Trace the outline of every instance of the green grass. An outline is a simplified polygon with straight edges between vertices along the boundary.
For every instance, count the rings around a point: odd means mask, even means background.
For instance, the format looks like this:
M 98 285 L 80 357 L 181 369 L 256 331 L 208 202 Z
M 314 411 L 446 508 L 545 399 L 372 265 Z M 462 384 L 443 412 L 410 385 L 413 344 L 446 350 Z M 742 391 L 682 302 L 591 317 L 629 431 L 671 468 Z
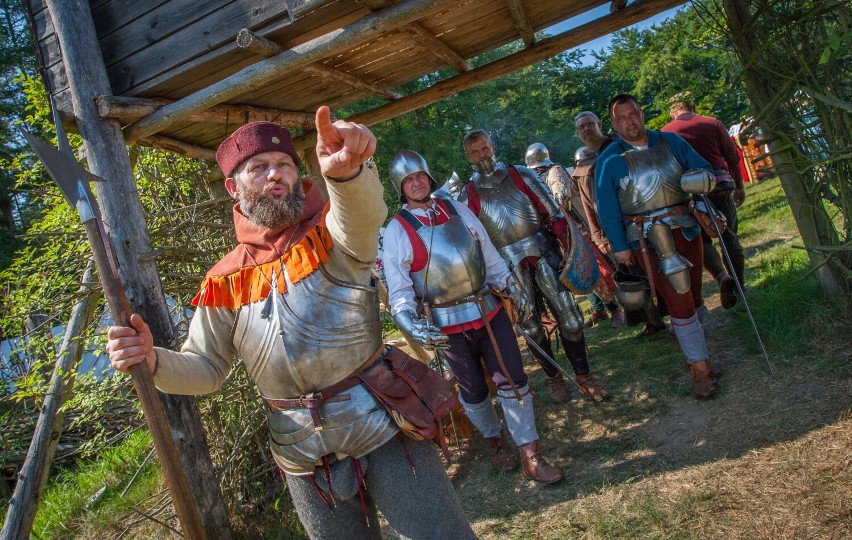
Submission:
M 74 468 L 60 470 L 50 481 L 44 492 L 31 534 L 37 539 L 79 537 L 81 531 L 90 529 L 113 530 L 113 538 L 123 529 L 120 522 L 132 513 L 131 508 L 162 489 L 158 478 L 159 466 L 155 459 L 149 460 L 134 480 L 126 494 L 122 496 L 123 491 L 142 464 L 151 447 L 151 439 L 148 432 L 139 430 L 116 446 L 104 450 L 96 460 L 85 462 Z

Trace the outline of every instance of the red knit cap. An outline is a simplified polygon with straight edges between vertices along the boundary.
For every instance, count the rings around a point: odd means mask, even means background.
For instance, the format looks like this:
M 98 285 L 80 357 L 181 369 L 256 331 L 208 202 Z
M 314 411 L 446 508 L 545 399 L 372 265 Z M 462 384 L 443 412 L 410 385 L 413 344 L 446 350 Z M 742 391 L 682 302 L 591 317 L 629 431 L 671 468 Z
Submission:
M 288 130 L 277 123 L 261 121 L 246 124 L 236 130 L 221 143 L 216 153 L 216 160 L 226 178 L 232 177 L 235 170 L 246 160 L 260 153 L 272 151 L 279 151 L 290 155 L 297 167 L 301 164 Z

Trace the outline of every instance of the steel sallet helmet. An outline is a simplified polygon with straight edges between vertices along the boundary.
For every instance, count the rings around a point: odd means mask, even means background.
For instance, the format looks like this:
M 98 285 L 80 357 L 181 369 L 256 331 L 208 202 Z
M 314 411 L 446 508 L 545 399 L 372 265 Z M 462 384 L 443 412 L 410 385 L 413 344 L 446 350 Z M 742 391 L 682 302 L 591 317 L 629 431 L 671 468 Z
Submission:
M 590 150 L 589 150 L 587 146 L 582 146 L 576 150 L 574 158 L 575 158 L 575 163 L 579 163 L 581 161 L 590 157 L 594 157 L 594 153 Z
M 540 167 L 551 166 L 555 164 L 549 158 L 549 152 L 546 146 L 541 143 L 533 143 L 528 148 L 525 157 L 525 161 L 527 166 L 534 169 Z
M 430 193 L 439 187 L 431 173 L 427 163 L 423 157 L 417 152 L 410 150 L 400 150 L 390 159 L 389 170 L 389 174 L 391 182 L 400 198 L 401 202 L 405 203 L 405 198 L 402 192 L 401 185 L 405 178 L 410 175 L 417 172 L 424 172 L 430 179 Z

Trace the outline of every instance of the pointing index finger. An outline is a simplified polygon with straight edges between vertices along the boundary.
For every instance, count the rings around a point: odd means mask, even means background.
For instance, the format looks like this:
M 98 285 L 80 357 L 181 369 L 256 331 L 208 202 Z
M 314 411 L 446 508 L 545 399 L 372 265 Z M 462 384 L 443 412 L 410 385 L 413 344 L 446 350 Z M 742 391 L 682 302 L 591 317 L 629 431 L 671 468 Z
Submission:
M 326 140 L 335 140 L 340 138 L 340 137 L 336 129 L 332 125 L 330 117 L 330 109 L 326 106 L 322 106 L 317 109 L 315 119 L 315 124 L 318 136 L 318 138 Z

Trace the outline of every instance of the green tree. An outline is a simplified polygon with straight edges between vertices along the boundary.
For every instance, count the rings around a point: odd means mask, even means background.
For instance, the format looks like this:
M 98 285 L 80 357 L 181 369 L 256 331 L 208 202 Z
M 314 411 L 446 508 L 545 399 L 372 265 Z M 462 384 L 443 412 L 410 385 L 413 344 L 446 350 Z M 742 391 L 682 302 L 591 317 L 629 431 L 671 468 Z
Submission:
M 27 220 L 23 214 L 29 198 L 23 193 L 16 190 L 15 185 L 16 179 L 8 165 L 21 151 L 24 142 L 15 127 L 22 116 L 26 103 L 23 90 L 23 82 L 36 71 L 36 57 L 29 36 L 26 22 L 21 3 L 14 0 L 0 0 L 0 7 L 2 11 L 0 18 L 0 270 L 8 265 L 11 259 L 11 253 L 20 245 L 15 235 Z M 21 186 L 25 191 L 28 186 Z

